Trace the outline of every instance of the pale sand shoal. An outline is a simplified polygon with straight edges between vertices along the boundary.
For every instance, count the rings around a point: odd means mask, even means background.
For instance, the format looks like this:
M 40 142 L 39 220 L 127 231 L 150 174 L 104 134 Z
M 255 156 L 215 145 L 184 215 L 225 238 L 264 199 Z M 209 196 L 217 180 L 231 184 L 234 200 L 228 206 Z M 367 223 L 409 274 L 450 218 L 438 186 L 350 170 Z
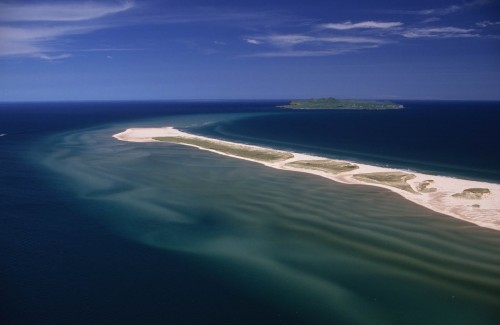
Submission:
M 285 165 L 293 161 L 304 160 L 314 160 L 327 159 L 321 157 L 292 152 L 293 158 L 276 162 L 264 162 L 227 154 L 214 150 L 198 147 L 198 148 L 241 159 L 250 160 L 274 168 L 314 174 L 345 184 L 357 184 L 382 187 L 390 190 L 413 202 L 437 212 L 444 214 L 488 228 L 500 230 L 500 184 L 473 181 L 441 176 L 432 175 L 369 165 L 352 162 L 347 162 L 357 165 L 359 169 L 336 174 L 311 169 L 299 168 Z M 227 145 L 236 145 L 241 148 L 256 149 L 268 149 L 260 147 L 235 143 L 193 135 L 178 130 L 170 127 L 162 128 L 132 128 L 112 136 L 118 140 L 134 142 L 161 142 L 152 138 L 159 137 L 175 137 L 207 140 Z M 407 182 L 416 192 L 419 184 L 424 181 L 433 180 L 429 187 L 436 188 L 435 192 L 427 193 L 413 193 L 393 187 L 382 184 L 369 183 L 354 178 L 354 175 L 378 172 L 403 172 L 415 175 L 415 177 Z M 492 193 L 484 195 L 481 199 L 468 199 L 451 196 L 470 188 L 487 188 Z M 273 149 L 268 150 L 278 151 Z

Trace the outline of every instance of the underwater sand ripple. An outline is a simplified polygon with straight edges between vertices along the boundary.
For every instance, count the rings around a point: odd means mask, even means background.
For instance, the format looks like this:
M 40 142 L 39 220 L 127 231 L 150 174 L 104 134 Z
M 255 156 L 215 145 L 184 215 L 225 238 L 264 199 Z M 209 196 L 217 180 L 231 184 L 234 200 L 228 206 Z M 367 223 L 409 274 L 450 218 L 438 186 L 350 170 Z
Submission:
M 386 168 L 351 162 L 330 160 L 324 158 L 249 145 L 230 142 L 189 134 L 170 127 L 162 128 L 132 128 L 112 136 L 122 141 L 141 142 L 166 142 L 191 146 L 228 156 L 257 162 L 273 168 L 297 171 L 322 176 L 341 183 L 371 185 L 386 188 L 398 194 L 411 201 L 435 211 L 491 229 L 500 230 L 500 184 L 472 181 L 420 173 L 409 173 L 396 169 Z M 472 189 L 481 189 L 486 195 L 465 197 L 459 193 Z M 432 183 L 432 191 L 423 185 Z

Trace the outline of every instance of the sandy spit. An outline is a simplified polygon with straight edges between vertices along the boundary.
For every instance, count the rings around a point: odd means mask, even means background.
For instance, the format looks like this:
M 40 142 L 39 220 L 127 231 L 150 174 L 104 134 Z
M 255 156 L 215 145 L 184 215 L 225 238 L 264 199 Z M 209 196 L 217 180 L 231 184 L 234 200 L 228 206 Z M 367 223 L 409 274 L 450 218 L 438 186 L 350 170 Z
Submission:
M 483 227 L 500 230 L 500 184 L 488 183 L 441 176 L 432 175 L 363 164 L 352 162 L 344 162 L 358 165 L 358 169 L 337 174 L 303 167 L 299 168 L 287 164 L 293 161 L 306 160 L 323 160 L 327 158 L 292 152 L 293 158 L 277 162 L 264 162 L 230 155 L 198 146 L 199 149 L 211 151 L 228 156 L 252 161 L 263 164 L 269 167 L 313 174 L 346 184 L 357 184 L 381 187 L 392 191 L 413 202 L 437 212 L 463 220 Z M 131 128 L 112 136 L 118 140 L 134 142 L 161 142 L 152 138 L 159 137 L 172 137 L 201 139 L 250 149 L 255 148 L 278 151 L 273 149 L 235 143 L 188 134 L 171 127 L 161 128 Z M 413 175 L 406 182 L 411 187 L 410 191 L 395 187 L 389 183 L 379 182 L 368 182 L 363 178 L 354 175 L 380 173 L 374 175 L 389 175 L 402 172 Z M 488 192 L 478 198 L 460 194 L 470 189 L 482 189 L 482 192 Z

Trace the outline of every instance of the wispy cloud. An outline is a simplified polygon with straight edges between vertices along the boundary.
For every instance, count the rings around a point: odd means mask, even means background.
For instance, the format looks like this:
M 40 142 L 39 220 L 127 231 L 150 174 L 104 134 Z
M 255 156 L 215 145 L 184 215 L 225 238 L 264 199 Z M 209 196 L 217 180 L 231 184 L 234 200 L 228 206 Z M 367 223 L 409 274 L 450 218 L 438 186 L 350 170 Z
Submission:
M 480 35 L 476 33 L 474 29 L 466 29 L 454 27 L 437 27 L 433 28 L 415 28 L 404 31 L 401 35 L 407 38 L 463 38 L 480 37 Z
M 437 8 L 421 10 L 415 12 L 416 14 L 427 15 L 446 15 L 462 10 L 466 6 L 462 5 L 453 5 L 443 8 Z
M 363 50 L 371 49 L 379 47 L 376 45 L 361 45 L 354 46 L 350 45 L 338 46 L 340 47 L 322 49 L 310 50 L 293 49 L 293 48 L 284 50 L 274 51 L 268 51 L 247 55 L 247 57 L 265 57 L 269 58 L 282 57 L 314 57 L 331 56 L 349 53 L 356 52 Z
M 475 0 L 471 1 L 463 0 L 457 0 L 456 3 L 445 7 L 440 7 L 423 9 L 419 10 L 400 10 L 396 9 L 386 10 L 381 10 L 378 12 L 387 14 L 408 15 L 434 16 L 445 16 L 474 8 L 475 7 L 480 7 L 489 4 L 497 0 Z
M 290 46 L 306 43 L 340 43 L 363 44 L 383 44 L 388 42 L 382 39 L 366 37 L 342 36 L 312 36 L 296 34 L 273 34 L 275 35 L 262 36 L 253 38 L 251 44 L 261 44 L 266 43 L 277 47 Z
M 270 57 L 327 56 L 367 50 L 384 46 L 390 44 L 404 46 L 405 43 L 416 41 L 422 42 L 435 39 L 470 39 L 477 38 L 500 39 L 500 35 L 486 35 L 486 27 L 491 34 L 494 26 L 500 26 L 500 22 L 487 20 L 479 22 L 475 26 L 456 24 L 448 24 L 449 19 L 448 15 L 467 10 L 477 9 L 482 6 L 490 4 L 494 0 L 456 0 L 456 3 L 445 7 L 417 10 L 383 11 L 384 14 L 391 13 L 400 14 L 397 19 L 383 20 L 377 19 L 376 14 L 381 11 L 373 11 L 374 18 L 360 21 L 348 20 L 338 22 L 316 23 L 308 26 L 304 26 L 300 32 L 290 33 L 263 33 L 263 35 L 254 34 L 245 38 L 247 43 L 255 45 L 254 50 L 261 51 L 251 56 Z
M 418 27 L 418 24 L 408 27 L 400 22 L 365 21 L 360 23 L 347 22 L 338 24 L 324 24 L 312 27 L 300 34 L 275 34 L 246 36 L 244 40 L 248 43 L 256 46 L 262 52 L 253 54 L 250 56 L 267 57 L 332 56 L 351 52 L 367 50 L 380 47 L 389 44 L 401 44 L 412 39 L 439 39 L 492 37 L 480 33 L 480 30 L 472 28 L 463 28 L 451 26 Z M 486 21 L 477 24 L 485 27 L 497 24 Z
M 0 3 L 0 21 L 21 22 L 46 21 L 59 22 L 69 22 L 90 20 L 125 11 L 133 7 L 134 3 L 130 0 L 117 3 L 87 2 L 79 3 L 77 2 L 52 4 L 5 4 Z
M 66 58 L 76 52 L 87 51 L 83 49 L 63 49 L 63 45 L 67 45 L 70 37 L 88 33 L 112 27 L 121 27 L 135 25 L 157 25 L 161 26 L 186 24 L 221 25 L 237 30 L 259 30 L 295 26 L 308 25 L 310 20 L 290 16 L 283 12 L 265 11 L 247 11 L 237 8 L 201 6 L 172 6 L 171 10 L 166 6 L 161 6 L 153 1 L 144 2 L 137 6 L 132 0 L 81 1 L 75 0 L 68 2 L 53 2 L 49 0 L 44 4 L 21 4 L 14 2 L 4 2 L 0 1 L 0 56 L 23 56 L 34 57 L 47 60 Z M 258 40 L 250 40 L 246 42 L 255 44 Z M 65 51 L 71 53 L 62 55 Z M 49 31 L 46 26 L 51 26 Z
M 324 35 L 281 34 L 273 34 L 264 36 L 256 36 L 244 39 L 247 43 L 255 45 L 260 48 L 264 47 L 261 52 L 248 55 L 254 57 L 308 57 L 331 56 L 378 47 L 389 42 L 386 40 L 372 37 L 352 36 Z
M 67 58 L 72 54 L 66 53 L 57 46 L 58 41 L 66 37 L 90 33 L 110 26 L 101 20 L 106 16 L 116 14 L 131 9 L 135 4 L 131 1 L 121 1 L 123 2 L 105 3 L 88 2 L 82 3 L 75 2 L 69 3 L 47 4 L 12 4 L 0 3 L 0 56 L 28 56 L 48 60 L 55 60 Z M 47 22 L 52 23 L 47 26 Z
M 262 44 L 262 42 L 258 40 L 250 38 L 246 38 L 244 39 L 247 43 L 256 45 L 261 44 Z
M 258 30 L 268 28 L 280 28 L 286 26 L 296 26 L 310 23 L 310 19 L 301 18 L 276 11 L 243 10 L 240 8 L 204 6 L 187 6 L 187 8 L 183 7 L 175 8 L 171 10 L 165 10 L 165 8 L 159 8 L 155 11 L 149 11 L 140 13 L 133 18 L 129 19 L 132 23 L 139 24 L 176 25 L 185 24 L 199 24 L 222 25 L 234 28 L 240 28 L 250 30 Z
M 320 26 L 327 29 L 340 30 L 363 29 L 386 29 L 401 26 L 404 24 L 400 22 L 389 22 L 371 21 L 367 21 L 355 23 L 348 21 L 343 23 L 327 23 Z
M 486 35 L 485 28 L 499 25 L 500 22 L 484 21 L 479 22 L 473 27 L 447 24 L 446 15 L 489 3 L 489 0 L 464 1 L 448 7 L 402 12 L 416 16 L 398 16 L 398 19 L 379 19 L 374 11 L 374 16 L 365 20 L 339 20 L 330 22 L 296 16 L 283 11 L 270 11 L 244 10 L 240 7 L 225 7 L 159 6 L 157 1 L 144 2 L 139 6 L 131 0 L 119 0 L 56 2 L 22 4 L 9 0 L 0 0 L 0 57 L 13 56 L 35 57 L 46 60 L 54 60 L 67 58 L 79 52 L 137 50 L 129 48 L 104 48 L 97 44 L 70 42 L 76 40 L 78 35 L 89 34 L 106 28 L 157 24 L 160 29 L 176 24 L 180 30 L 184 24 L 192 24 L 192 30 L 224 26 L 227 39 L 210 40 L 210 47 L 201 36 L 194 35 L 183 43 L 186 48 L 210 54 L 235 51 L 250 50 L 253 56 L 272 57 L 287 56 L 291 57 L 304 56 L 327 56 L 372 49 L 386 45 L 408 42 L 412 39 L 428 39 L 494 37 Z M 233 44 L 241 44 L 242 39 L 248 46 L 237 48 Z M 438 20 L 440 26 L 435 26 Z M 489 28 L 490 33 L 495 28 Z M 234 42 L 235 37 L 240 42 Z
M 48 54 L 55 51 L 49 48 L 48 44 L 59 38 L 71 35 L 85 34 L 99 28 L 95 26 L 67 26 L 45 27 L 0 27 L 0 56 L 32 56 L 47 60 L 67 58 L 70 54 Z
M 482 28 L 486 28 L 492 26 L 500 26 L 500 21 L 495 22 L 487 21 L 483 21 L 476 23 L 476 25 Z
M 427 18 L 422 20 L 420 23 L 425 24 L 427 24 L 440 21 L 442 19 L 439 17 L 429 17 Z
M 456 4 L 451 5 L 447 7 L 439 8 L 435 8 L 416 11 L 413 13 L 423 15 L 435 15 L 440 16 L 452 14 L 473 7 L 485 5 L 491 2 L 491 0 L 476 0 L 474 1 L 466 1 Z
M 280 47 L 285 46 L 291 46 L 307 42 L 311 42 L 315 40 L 315 37 L 311 36 L 295 34 L 274 34 L 274 35 L 255 37 L 261 43 L 265 42 L 271 45 Z

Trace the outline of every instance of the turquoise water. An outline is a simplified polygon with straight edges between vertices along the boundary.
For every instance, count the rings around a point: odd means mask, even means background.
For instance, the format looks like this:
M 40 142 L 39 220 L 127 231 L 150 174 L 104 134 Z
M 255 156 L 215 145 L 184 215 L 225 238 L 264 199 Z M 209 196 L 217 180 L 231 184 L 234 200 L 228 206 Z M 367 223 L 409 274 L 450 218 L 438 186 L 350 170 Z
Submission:
M 366 138 L 355 134 L 341 142 L 329 130 L 316 130 L 332 143 L 316 141 L 315 135 L 301 136 L 300 132 L 335 121 L 298 114 L 286 118 L 269 103 L 48 103 L 0 106 L 0 148 L 0 208 L 0 320 L 6 324 L 357 324 L 498 324 L 500 305 L 500 233 L 432 212 L 383 189 L 339 184 L 313 175 L 278 170 L 184 146 L 161 143 L 127 143 L 111 137 L 127 128 L 170 125 L 194 132 L 204 132 L 271 146 L 275 145 L 333 156 L 338 153 L 369 160 L 376 158 L 377 148 L 361 141 Z M 424 157 L 416 163 L 420 168 L 435 167 L 482 178 L 496 179 L 495 152 L 478 167 L 472 159 L 461 164 L 451 146 L 435 165 L 430 155 L 418 155 L 418 146 L 410 154 Z M 383 143 L 390 159 L 377 161 L 389 164 L 401 143 Z M 487 106 L 480 116 L 493 126 L 498 113 Z M 485 156 L 495 137 L 481 140 L 486 145 L 470 151 Z M 407 155 L 396 161 L 408 165 L 416 160 Z M 347 130 L 351 115 L 344 115 L 342 129 Z M 281 127 L 271 130 L 264 126 L 279 121 Z M 452 141 L 468 138 L 457 130 Z M 437 142 L 432 150 L 438 151 L 443 142 Z M 412 139 L 401 137 L 403 146 Z M 483 136 L 498 132 L 485 130 Z
M 129 143 L 116 141 L 110 136 L 130 126 L 169 125 L 187 127 L 215 121 L 220 117 L 210 115 L 146 123 L 139 123 L 70 132 L 46 139 L 44 144 L 43 163 L 63 179 L 70 180 L 65 186 L 78 197 L 80 204 L 104 224 L 126 238 L 189 258 L 201 270 L 247 295 L 300 322 L 330 323 L 338 321 L 345 323 L 415 323 L 495 324 L 500 306 L 500 237 L 497 232 L 472 225 L 428 210 L 404 200 L 392 192 L 363 186 L 347 186 L 309 175 L 271 169 L 251 162 L 238 160 L 187 147 L 162 143 Z

